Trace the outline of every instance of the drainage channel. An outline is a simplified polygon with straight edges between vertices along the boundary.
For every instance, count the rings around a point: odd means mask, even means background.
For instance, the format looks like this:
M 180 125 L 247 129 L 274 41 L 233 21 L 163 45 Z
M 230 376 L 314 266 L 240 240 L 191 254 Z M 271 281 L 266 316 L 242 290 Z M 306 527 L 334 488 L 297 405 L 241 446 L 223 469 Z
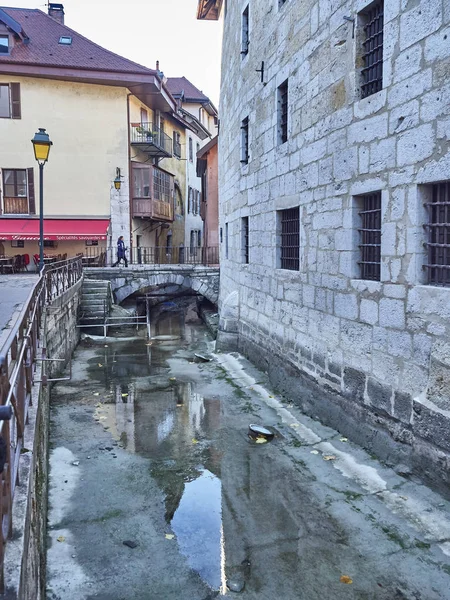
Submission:
M 450 580 L 450 537 L 449 506 L 439 496 L 385 468 L 337 433 L 306 417 L 272 393 L 265 376 L 237 355 L 213 355 L 213 342 L 189 301 L 171 303 L 152 315 L 152 340 L 121 331 L 121 337 L 81 342 L 72 359 L 72 381 L 59 383 L 52 391 L 47 599 L 52 600 L 201 600 L 238 595 L 246 599 L 414 599 L 446 599 Z

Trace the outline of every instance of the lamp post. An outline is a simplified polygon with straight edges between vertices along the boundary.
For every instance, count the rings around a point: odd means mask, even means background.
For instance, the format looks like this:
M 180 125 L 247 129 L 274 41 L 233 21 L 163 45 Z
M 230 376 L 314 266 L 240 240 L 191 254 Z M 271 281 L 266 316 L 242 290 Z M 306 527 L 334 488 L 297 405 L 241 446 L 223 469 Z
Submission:
M 39 130 L 31 141 L 33 145 L 35 157 L 39 165 L 39 186 L 40 190 L 39 209 L 40 220 L 39 239 L 40 252 L 39 271 L 41 272 L 44 266 L 44 224 L 43 215 L 44 211 L 43 202 L 43 168 L 48 159 L 51 145 L 52 145 L 49 136 L 43 128 L 39 128 Z

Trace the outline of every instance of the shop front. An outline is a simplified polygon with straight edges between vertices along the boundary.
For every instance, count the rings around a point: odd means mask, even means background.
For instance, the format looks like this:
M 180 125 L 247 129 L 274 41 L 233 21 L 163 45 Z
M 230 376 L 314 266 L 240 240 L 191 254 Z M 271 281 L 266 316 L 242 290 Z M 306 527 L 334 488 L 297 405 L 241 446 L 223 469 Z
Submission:
M 46 261 L 50 262 L 80 255 L 87 258 L 95 257 L 101 261 L 105 252 L 110 221 L 105 219 L 44 219 L 44 254 Z M 9 262 L 5 260 L 5 264 L 15 264 L 15 271 L 36 271 L 39 261 L 39 219 L 20 219 L 0 218 L 0 258 L 5 259 L 15 259 Z

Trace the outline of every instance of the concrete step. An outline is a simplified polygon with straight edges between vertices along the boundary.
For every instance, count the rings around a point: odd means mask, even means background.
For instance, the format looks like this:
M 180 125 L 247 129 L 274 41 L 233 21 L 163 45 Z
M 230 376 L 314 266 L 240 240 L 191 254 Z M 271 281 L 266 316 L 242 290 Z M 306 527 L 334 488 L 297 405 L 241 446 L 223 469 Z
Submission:
M 81 299 L 81 303 L 84 304 L 105 304 L 105 302 L 108 307 L 111 304 L 108 298 L 96 296 L 91 296 L 91 298 L 88 294 L 87 296 L 83 295 Z

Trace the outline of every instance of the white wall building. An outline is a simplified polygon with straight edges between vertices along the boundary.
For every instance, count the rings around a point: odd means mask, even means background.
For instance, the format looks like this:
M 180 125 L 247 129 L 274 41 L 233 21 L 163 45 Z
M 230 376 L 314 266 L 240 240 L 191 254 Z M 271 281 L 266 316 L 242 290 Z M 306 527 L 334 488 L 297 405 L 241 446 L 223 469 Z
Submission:
M 238 0 L 223 7 L 224 32 L 219 153 L 220 224 L 223 240 L 221 250 L 221 344 L 237 347 L 267 370 L 280 391 L 295 399 L 309 414 L 316 415 L 390 461 L 409 461 L 415 471 L 435 481 L 450 481 L 450 198 L 450 5 L 448 0 Z M 221 2 L 199 2 L 199 18 L 218 18 Z
M 166 83 L 171 93 L 180 103 L 180 111 L 186 119 L 198 131 L 198 135 L 192 131 L 187 131 L 185 152 L 186 164 L 186 180 L 185 227 L 185 244 L 191 253 L 196 253 L 200 247 L 204 247 L 203 222 L 200 214 L 201 198 L 201 177 L 197 177 L 197 152 L 217 134 L 217 111 L 210 99 L 184 77 L 178 78 L 169 78 Z

